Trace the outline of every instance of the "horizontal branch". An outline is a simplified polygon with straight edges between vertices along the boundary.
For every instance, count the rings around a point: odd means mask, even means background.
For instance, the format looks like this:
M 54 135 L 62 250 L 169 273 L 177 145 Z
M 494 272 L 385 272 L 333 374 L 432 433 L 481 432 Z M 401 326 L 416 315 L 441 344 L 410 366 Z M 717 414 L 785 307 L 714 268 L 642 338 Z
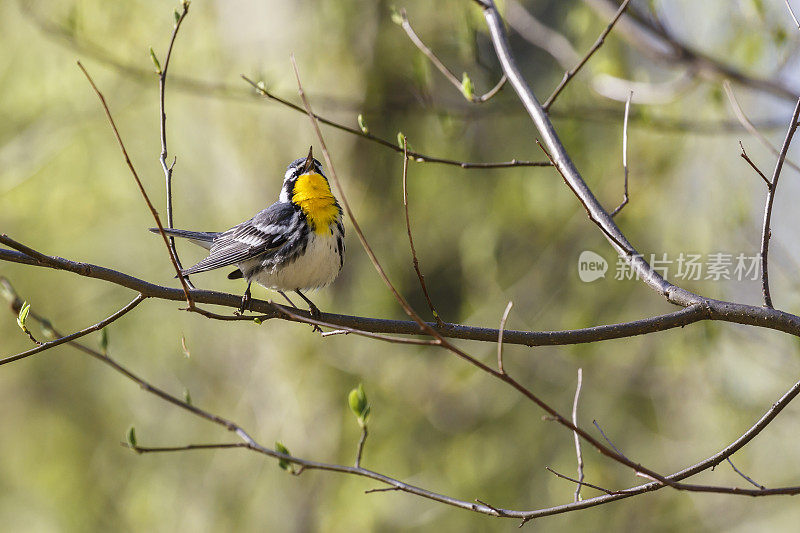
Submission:
M 560 345 L 576 344 L 630 337 L 682 327 L 703 320 L 714 320 L 762 327 L 800 336 L 800 317 L 779 310 L 716 300 L 708 299 L 699 304 L 691 305 L 675 312 L 630 322 L 559 331 L 534 331 L 504 330 L 503 343 L 531 346 Z M 19 251 L 0 248 L 0 260 L 68 271 L 84 277 L 103 280 L 138 292 L 147 297 L 173 301 L 185 301 L 183 290 L 158 285 L 110 268 L 41 254 L 1 234 L 0 243 L 23 249 Z M 329 313 L 322 313 L 321 320 L 329 324 L 376 333 L 421 335 L 420 326 L 415 321 L 385 319 Z M 427 324 L 445 337 L 496 343 L 499 335 L 498 329 L 447 323 L 441 326 L 431 322 Z M 238 309 L 241 304 L 241 296 L 222 292 L 194 289 L 189 292 L 196 303 L 217 305 Z M 250 309 L 254 312 L 263 314 L 265 319 L 274 318 L 293 321 L 297 319 L 280 310 L 280 306 L 264 300 L 252 299 Z M 291 313 L 307 319 L 313 319 L 307 311 L 291 309 Z

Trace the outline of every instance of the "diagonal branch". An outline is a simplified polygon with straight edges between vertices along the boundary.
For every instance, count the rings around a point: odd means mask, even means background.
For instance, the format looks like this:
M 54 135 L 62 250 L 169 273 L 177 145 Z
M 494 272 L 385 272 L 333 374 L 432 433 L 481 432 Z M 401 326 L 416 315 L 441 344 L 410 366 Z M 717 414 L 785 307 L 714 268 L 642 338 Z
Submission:
M 476 96 L 469 90 L 465 86 L 464 82 L 459 80 L 455 75 L 418 36 L 410 24 L 405 9 L 401 8 L 397 13 L 400 19 L 400 26 L 406 33 L 412 42 L 431 62 L 456 89 L 463 95 L 465 99 L 473 103 L 482 103 L 491 99 L 494 95 L 500 91 L 507 81 L 507 77 L 503 75 L 498 83 L 486 93 L 480 96 Z
M 101 103 L 125 159 L 127 165 L 133 176 L 142 196 L 154 219 L 165 244 L 167 248 L 170 259 L 181 283 L 188 306 L 192 308 L 194 304 L 190 295 L 190 289 L 181 271 L 177 258 L 173 253 L 166 235 L 159 215 L 151 201 L 131 161 L 112 116 L 109 108 L 103 95 L 99 90 L 91 77 L 79 60 L 77 64 L 86 77 Z
M 519 167 L 543 167 L 550 166 L 550 162 L 538 161 L 523 161 L 515 159 L 504 162 L 490 162 L 486 163 L 461 161 L 436 157 L 408 150 L 408 156 L 419 162 L 430 162 L 456 166 L 466 169 L 479 169 Z M 350 127 L 331 120 L 314 113 L 314 118 L 321 123 L 381 145 L 399 153 L 403 153 L 403 148 L 397 144 L 356 128 Z M 243 74 L 242 79 L 252 86 L 261 96 L 277 102 L 296 111 L 306 113 L 302 107 L 277 96 L 266 90 L 264 86 L 253 81 Z
M 407 141 L 405 136 L 403 136 L 403 145 L 404 155 L 402 179 L 403 193 L 403 201 L 406 225 L 409 242 L 412 255 L 412 263 L 428 306 L 439 328 L 445 324 L 440 317 L 431 300 L 424 277 L 420 269 L 412 234 L 410 220 L 408 205 L 408 199 L 407 180 L 408 168 Z
M 48 342 L 42 343 L 31 349 L 17 354 L 0 359 L 0 365 L 2 365 L 23 359 L 38 353 L 60 345 L 66 343 L 71 342 L 90 333 L 98 331 L 122 317 L 141 303 L 146 297 L 139 293 L 132 301 L 122 308 L 106 318 L 95 324 L 77 332 L 56 339 Z
M 630 244 L 610 216 L 600 204 L 583 179 L 568 155 L 549 118 L 524 79 L 511 53 L 504 26 L 492 0 L 480 0 L 480 4 L 483 8 L 484 16 L 490 31 L 495 51 L 508 78 L 538 130 L 547 149 L 554 165 L 570 188 L 585 207 L 590 217 L 602 230 L 606 237 L 620 254 L 627 258 L 633 269 L 645 283 L 672 303 L 684 306 L 704 302 L 704 298 L 670 283 L 657 273 Z
M 592 56 L 604 43 L 606 38 L 622 15 L 629 4 L 630 0 L 624 0 L 610 22 L 587 53 L 581 59 L 575 67 L 565 73 L 561 81 L 554 91 L 542 105 L 545 112 L 547 112 L 555 100 L 566 86 L 572 79 L 589 60 Z
M 723 88 L 736 117 L 742 127 L 752 135 L 769 151 L 779 158 L 780 153 L 778 149 L 768 140 L 766 136 L 759 131 L 748 117 L 739 103 L 728 80 L 723 81 Z M 785 163 L 800 173 L 800 166 L 795 163 L 791 160 L 787 158 Z

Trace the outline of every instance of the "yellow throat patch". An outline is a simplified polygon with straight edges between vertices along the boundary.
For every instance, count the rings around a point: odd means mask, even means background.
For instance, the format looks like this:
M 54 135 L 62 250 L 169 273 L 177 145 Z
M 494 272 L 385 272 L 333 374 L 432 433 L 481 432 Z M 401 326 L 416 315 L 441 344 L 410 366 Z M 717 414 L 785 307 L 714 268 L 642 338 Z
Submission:
M 296 180 L 291 201 L 296 205 L 300 206 L 312 230 L 319 234 L 323 234 L 329 231 L 330 225 L 334 223 L 340 212 L 326 179 L 318 173 L 311 172 L 300 176 Z

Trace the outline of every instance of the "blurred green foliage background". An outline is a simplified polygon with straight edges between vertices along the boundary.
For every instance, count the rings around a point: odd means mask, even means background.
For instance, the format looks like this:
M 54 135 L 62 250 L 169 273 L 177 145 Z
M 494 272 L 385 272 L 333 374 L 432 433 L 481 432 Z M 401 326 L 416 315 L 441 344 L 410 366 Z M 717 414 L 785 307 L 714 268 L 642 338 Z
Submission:
M 528 510 L 572 501 L 573 485 L 544 471 L 545 466 L 574 475 L 573 437 L 512 391 L 441 350 L 381 343 L 349 335 L 322 338 L 306 326 L 276 320 L 262 324 L 216 322 L 180 311 L 177 302 L 149 301 L 109 328 L 110 354 L 155 384 L 179 395 L 188 389 L 196 405 L 236 421 L 266 446 L 279 439 L 296 455 L 329 462 L 352 463 L 360 430 L 347 407 L 347 392 L 362 381 L 373 405 L 364 466 L 463 500 L 478 498 L 497 506 Z M 289 55 L 294 52 L 307 90 L 318 113 L 354 127 L 361 112 L 371 132 L 393 140 L 401 130 L 420 153 L 471 161 L 541 159 L 534 128 L 509 87 L 480 107 L 469 104 L 433 69 L 390 18 L 390 3 L 370 0 L 280 2 L 195 0 L 176 44 L 167 91 L 169 149 L 175 157 L 175 226 L 201 230 L 225 230 L 276 200 L 286 164 L 317 143 L 306 116 L 254 96 L 238 75 L 262 79 L 275 94 L 297 100 Z M 517 525 L 394 492 L 364 495 L 376 483 L 318 471 L 292 478 L 266 457 L 239 450 L 137 456 L 118 444 L 133 424 L 141 446 L 231 441 L 225 431 L 166 404 L 66 345 L 0 369 L 0 521 L 8 531 L 509 531 Z M 105 93 L 135 165 L 163 215 L 164 191 L 159 162 L 157 82 L 148 56 L 151 45 L 163 61 L 177 2 L 73 0 L 29 2 L 0 1 L 0 230 L 42 252 L 108 266 L 159 284 L 176 285 L 161 240 L 145 231 L 153 224 L 124 163 L 98 102 L 74 62 L 80 58 Z M 409 169 L 410 210 L 421 264 L 439 312 L 446 321 L 495 327 L 509 299 L 514 302 L 508 328 L 542 330 L 575 328 L 634 319 L 674 310 L 640 282 L 614 280 L 616 257 L 552 168 L 477 170 L 414 162 Z M 595 418 L 625 455 L 667 474 L 713 454 L 741 434 L 798 378 L 798 343 L 784 334 L 727 324 L 700 324 L 649 336 L 587 345 L 547 348 L 505 347 L 507 370 L 562 412 L 569 412 L 579 367 L 585 375 L 578 420 L 587 428 Z M 700 128 L 732 117 L 717 82 L 696 85 L 661 107 L 635 105 L 628 146 L 632 202 L 616 219 L 642 253 L 757 253 L 764 185 L 738 156 L 738 138 L 766 173 L 775 159 L 736 126 Z M 800 517 L 795 501 L 662 492 L 538 521 L 532 527 L 556 530 L 742 531 L 790 529 Z M 324 133 L 353 209 L 391 278 L 420 313 L 427 311 L 409 257 L 403 217 L 400 156 L 383 147 L 326 127 Z M 661 1 L 651 3 L 678 35 L 750 72 L 769 77 L 799 40 L 782 3 Z M 621 200 L 622 103 L 602 100 L 589 90 L 583 77 L 572 83 L 553 107 L 560 134 L 586 180 L 609 210 Z M 457 74 L 467 70 L 480 93 L 500 77 L 479 10 L 471 1 L 404 2 L 415 31 Z M 0 270 L 31 305 L 63 331 L 78 330 L 107 316 L 134 296 L 124 288 L 59 272 L 3 263 Z M 312 296 L 323 311 L 403 319 L 404 315 L 371 267 L 348 223 L 347 261 L 338 282 Z M 800 409 L 796 403 L 733 460 L 738 467 L 768 487 L 795 483 Z M 798 310 L 797 174 L 787 169 L 776 204 L 772 263 L 773 298 L 781 309 Z M 585 51 L 606 24 L 580 1 L 526 1 L 525 7 Z M 646 60 L 613 33 L 591 64 L 593 69 L 641 81 L 662 81 L 676 72 Z M 550 93 L 564 72 L 553 60 L 512 33 L 512 47 L 540 100 Z M 587 481 L 616 489 L 643 482 L 631 472 L 584 447 Z M 756 281 L 697 281 L 684 284 L 708 296 L 760 303 Z M 787 121 L 792 105 L 741 90 L 736 92 L 753 117 Z M 577 277 L 577 257 L 583 249 L 598 252 L 611 264 L 606 279 L 584 284 Z M 2 354 L 14 354 L 31 346 L 10 313 L 0 319 Z M 245 286 L 213 271 L 193 278 L 200 287 L 239 293 Z M 695 481 L 726 485 L 746 484 L 725 464 Z M 494 365 L 494 344 L 463 342 L 458 345 Z M 203 250 L 179 243 L 184 264 L 200 259 Z M 226 86 L 216 89 L 179 82 L 178 76 Z M 784 126 L 764 132 L 779 145 Z M 665 125 L 672 120 L 701 121 L 686 128 Z M 275 297 L 259 287 L 254 297 Z

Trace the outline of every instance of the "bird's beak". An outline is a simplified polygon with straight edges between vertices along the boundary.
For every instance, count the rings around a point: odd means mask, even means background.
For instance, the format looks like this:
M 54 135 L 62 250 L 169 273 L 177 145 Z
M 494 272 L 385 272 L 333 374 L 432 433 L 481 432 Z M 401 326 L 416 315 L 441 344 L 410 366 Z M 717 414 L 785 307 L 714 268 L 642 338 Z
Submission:
M 310 171 L 314 168 L 313 149 L 313 147 L 310 147 L 308 155 L 302 169 L 303 173 L 306 173 Z

